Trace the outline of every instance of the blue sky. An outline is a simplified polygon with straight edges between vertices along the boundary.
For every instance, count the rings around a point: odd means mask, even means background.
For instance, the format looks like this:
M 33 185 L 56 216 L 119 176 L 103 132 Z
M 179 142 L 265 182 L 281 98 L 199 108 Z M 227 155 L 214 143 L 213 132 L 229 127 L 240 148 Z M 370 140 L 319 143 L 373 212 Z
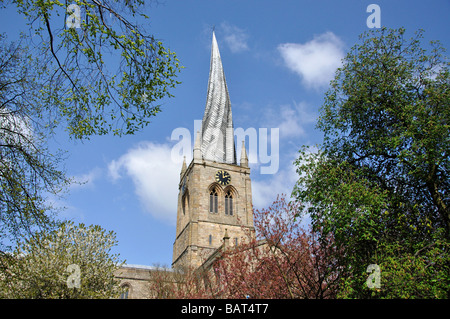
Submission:
M 105 229 L 115 231 L 119 242 L 114 251 L 130 264 L 152 265 L 157 264 L 170 265 L 174 240 L 178 182 L 182 156 L 173 153 L 188 140 L 179 140 L 177 133 L 189 134 L 193 145 L 195 120 L 201 120 L 205 107 L 212 33 L 214 27 L 221 54 L 231 101 L 235 128 L 256 129 L 258 142 L 265 136 L 262 127 L 269 133 L 279 132 L 279 137 L 269 149 L 278 150 L 278 165 L 272 174 L 263 174 L 264 168 L 270 165 L 259 147 L 250 151 L 251 171 L 254 204 L 256 208 L 268 206 L 279 193 L 290 193 L 296 180 L 295 169 L 292 164 L 301 146 L 321 143 L 323 135 L 314 128 L 329 81 L 344 55 L 358 40 L 358 35 L 370 29 L 365 22 L 371 13 L 366 12 L 368 5 L 374 3 L 380 6 L 381 25 L 391 28 L 406 27 L 408 38 L 419 28 L 425 29 L 425 41 L 440 40 L 446 48 L 450 47 L 449 29 L 450 1 L 391 1 L 363 0 L 331 1 L 207 0 L 166 0 L 148 7 L 146 14 L 150 16 L 149 30 L 177 55 L 184 68 L 177 79 L 183 83 L 171 92 L 176 96 L 163 101 L 162 111 L 149 126 L 133 136 L 119 138 L 110 136 L 96 137 L 84 142 L 69 140 L 63 133 L 52 140 L 52 145 L 67 150 L 67 159 L 64 163 L 68 174 L 87 183 L 70 187 L 68 194 L 55 203 L 67 207 L 62 216 L 80 223 L 101 225 Z M 24 26 L 23 19 L 14 14 L 14 10 L 0 10 L 0 32 L 7 32 L 11 41 Z M 239 159 L 240 143 L 237 148 Z

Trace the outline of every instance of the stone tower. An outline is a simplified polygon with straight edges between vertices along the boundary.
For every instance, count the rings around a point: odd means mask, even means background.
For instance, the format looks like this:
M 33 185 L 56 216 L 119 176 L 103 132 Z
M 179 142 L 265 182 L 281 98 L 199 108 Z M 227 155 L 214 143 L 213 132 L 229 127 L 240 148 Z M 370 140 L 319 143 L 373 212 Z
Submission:
M 196 133 L 192 162 L 187 166 L 184 160 L 180 175 L 177 216 L 176 236 L 173 248 L 172 268 L 180 268 L 189 267 L 196 270 L 216 249 L 221 247 L 226 232 L 230 246 L 237 245 L 254 232 L 250 172 L 245 146 L 243 141 L 240 162 L 238 166 L 236 159 L 236 153 L 230 100 L 217 42 L 213 31 L 212 41 L 210 69 L 206 104 L 204 116 L 202 122 L 202 131 Z

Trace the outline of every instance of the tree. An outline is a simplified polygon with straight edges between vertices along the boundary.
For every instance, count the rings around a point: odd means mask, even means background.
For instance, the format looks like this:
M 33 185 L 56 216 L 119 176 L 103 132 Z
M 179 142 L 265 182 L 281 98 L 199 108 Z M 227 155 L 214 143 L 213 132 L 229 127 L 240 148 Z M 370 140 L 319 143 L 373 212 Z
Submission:
M 0 297 L 5 298 L 101 298 L 119 298 L 121 291 L 118 280 L 114 277 L 114 273 L 121 265 L 118 254 L 111 254 L 110 250 L 117 244 L 114 232 L 107 232 L 99 226 L 86 226 L 82 224 L 75 226 L 72 222 L 62 223 L 59 229 L 52 231 L 45 231 L 38 233 L 33 237 L 20 243 L 13 254 L 2 256 L 3 261 L 7 266 L 0 284 Z
M 10 251 L 16 241 L 40 229 L 51 229 L 58 225 L 53 216 L 54 211 L 47 197 L 59 195 L 70 182 L 63 171 L 57 168 L 63 156 L 61 152 L 51 153 L 46 146 L 46 125 L 38 120 L 39 107 L 30 100 L 30 90 L 34 90 L 34 84 L 30 75 L 30 69 L 22 66 L 29 63 L 29 54 L 18 44 L 8 44 L 4 36 L 0 36 L 0 184 L 0 254 L 6 251 Z
M 302 219 L 298 217 L 300 205 L 296 202 L 288 202 L 282 194 L 268 209 L 255 210 L 255 229 L 258 237 L 251 239 L 248 243 L 226 250 L 222 256 L 214 266 L 215 275 L 219 278 L 222 295 L 228 298 L 290 298 L 312 299 L 335 298 L 337 291 L 336 286 L 340 273 L 336 263 L 339 252 L 333 247 L 331 238 L 323 244 L 318 241 L 319 235 L 302 225 Z
M 293 193 L 298 201 L 305 203 L 304 209 L 310 213 L 314 229 L 321 229 L 323 236 L 333 235 L 336 246 L 344 250 L 339 260 L 346 278 L 342 283 L 340 295 L 345 297 L 424 298 L 446 297 L 450 291 L 449 218 L 449 185 L 450 115 L 449 64 L 443 54 L 444 50 L 438 42 L 431 42 L 431 55 L 421 45 L 423 31 L 417 32 L 414 38 L 406 40 L 404 29 L 392 30 L 383 29 L 362 34 L 361 43 L 352 48 L 337 71 L 320 112 L 318 126 L 324 133 L 324 142 L 317 153 L 304 148 L 295 164 L 300 177 Z M 381 269 L 381 290 L 371 290 L 366 286 L 367 268 L 371 264 L 377 264 Z
M 87 0 L 61 1 L 46 0 L 42 1 L 33 0 L 21 1 L 13 0 L 18 12 L 28 18 L 29 32 L 22 35 L 23 41 L 27 43 L 31 62 L 35 64 L 32 82 L 37 83 L 40 89 L 29 91 L 39 108 L 41 119 L 52 119 L 47 122 L 53 126 L 62 122 L 71 136 L 79 139 L 110 133 L 117 135 L 132 134 L 149 123 L 151 118 L 161 111 L 160 105 L 154 103 L 172 95 L 169 90 L 179 83 L 175 78 L 180 69 L 175 53 L 164 47 L 162 42 L 146 32 L 138 21 L 149 19 L 142 11 L 145 7 L 144 1 Z M 79 16 L 79 27 L 72 23 Z

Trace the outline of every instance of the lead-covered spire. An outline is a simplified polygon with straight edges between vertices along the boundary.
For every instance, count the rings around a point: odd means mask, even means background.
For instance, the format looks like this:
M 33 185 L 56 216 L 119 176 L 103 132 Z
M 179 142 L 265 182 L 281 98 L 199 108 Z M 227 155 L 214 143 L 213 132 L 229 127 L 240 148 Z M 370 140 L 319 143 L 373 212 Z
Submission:
M 202 123 L 202 141 L 201 150 L 203 159 L 225 163 L 236 164 L 236 154 L 234 142 L 234 135 L 232 118 L 231 105 L 219 50 L 214 32 L 213 33 L 211 51 L 210 72 L 209 77 L 207 97 L 205 111 Z

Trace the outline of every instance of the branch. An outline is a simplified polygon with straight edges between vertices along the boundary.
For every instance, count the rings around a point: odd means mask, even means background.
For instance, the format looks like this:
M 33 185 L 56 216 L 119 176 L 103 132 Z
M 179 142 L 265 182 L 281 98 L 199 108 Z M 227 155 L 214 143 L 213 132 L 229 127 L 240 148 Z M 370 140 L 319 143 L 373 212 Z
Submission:
M 61 64 L 55 52 L 54 53 L 53 40 L 53 35 L 51 30 L 50 25 L 47 14 L 44 10 L 43 14 L 50 39 L 50 48 L 51 52 L 57 63 L 59 68 L 65 75 L 69 80 L 74 88 L 79 92 L 78 88 L 77 87 L 69 75 L 64 69 Z

